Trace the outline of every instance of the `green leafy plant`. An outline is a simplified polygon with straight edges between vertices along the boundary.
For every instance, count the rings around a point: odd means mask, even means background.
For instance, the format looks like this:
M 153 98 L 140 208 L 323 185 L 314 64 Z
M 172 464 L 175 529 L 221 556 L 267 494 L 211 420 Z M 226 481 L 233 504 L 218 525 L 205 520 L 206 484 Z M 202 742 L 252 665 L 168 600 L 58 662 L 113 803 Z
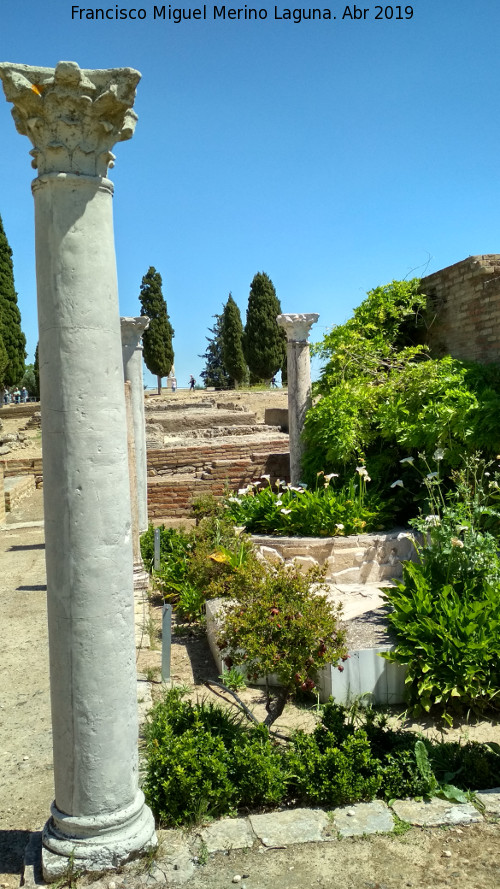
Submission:
M 245 679 L 240 670 L 232 666 L 230 669 L 223 669 L 222 674 L 218 677 L 222 684 L 232 691 L 238 691 L 246 688 L 246 684 Z
M 304 574 L 295 566 L 281 566 L 263 572 L 255 585 L 240 591 L 238 599 L 230 604 L 225 613 L 217 644 L 224 653 L 227 666 L 243 665 L 248 680 L 275 675 L 279 684 L 275 690 L 266 682 L 266 702 L 267 716 L 264 724 L 270 725 L 282 712 L 289 696 L 299 690 L 312 691 L 316 683 L 318 670 L 327 663 L 335 663 L 342 658 L 346 659 L 345 631 L 341 630 L 338 621 L 338 613 L 334 612 L 325 595 L 320 592 L 324 574 L 317 568 Z
M 279 481 L 273 486 L 258 481 L 226 498 L 225 504 L 229 517 L 237 524 L 243 525 L 248 533 L 263 534 L 314 536 L 340 536 L 363 533 L 386 525 L 390 512 L 377 495 L 372 495 L 367 486 L 371 480 L 365 465 L 356 467 L 356 476 L 339 489 L 334 488 L 335 472 L 325 476 L 322 471 L 317 474 L 315 490 L 302 485 L 296 487 Z
M 324 705 L 317 725 L 312 733 L 295 732 L 289 740 L 279 744 L 271 739 L 266 726 L 245 723 L 231 711 L 208 701 L 193 703 L 184 699 L 179 689 L 172 689 L 152 709 L 146 728 L 146 770 L 144 788 L 147 799 L 161 825 L 175 827 L 241 811 L 257 810 L 293 804 L 336 806 L 379 797 L 390 800 L 396 797 L 441 795 L 448 799 L 462 802 L 470 797 L 469 790 L 497 786 L 500 782 L 500 756 L 487 746 L 475 743 L 442 743 L 420 738 L 414 733 L 388 727 L 385 717 L 370 707 L 347 710 L 331 701 Z
M 433 358 L 423 344 L 426 313 L 426 297 L 421 292 L 419 279 L 396 281 L 371 291 L 345 324 L 335 327 L 313 349 L 325 362 L 315 392 L 319 397 L 307 414 L 304 433 L 306 446 L 303 467 L 305 481 L 313 485 L 317 471 L 338 472 L 341 485 L 349 478 L 355 465 L 364 459 L 376 484 L 378 495 L 390 506 L 392 495 L 390 487 L 394 464 L 409 454 L 416 456 L 419 451 L 431 453 L 437 448 L 446 449 L 444 468 L 447 476 L 461 465 L 463 456 L 479 448 L 488 460 L 496 455 L 500 438 L 500 363 L 486 366 L 446 357 Z M 404 522 L 415 513 L 420 494 L 419 479 L 409 477 L 394 515 L 398 522 Z
M 384 593 L 393 609 L 388 618 L 396 636 L 396 649 L 384 655 L 388 660 L 406 665 L 409 702 L 415 713 L 439 707 L 447 721 L 451 723 L 453 714 L 467 708 L 476 711 L 498 706 L 500 689 L 500 564 L 497 539 L 489 532 L 481 529 L 485 522 L 498 519 L 498 512 L 489 504 L 491 484 L 497 485 L 496 470 L 492 477 L 479 455 L 466 458 L 463 467 L 455 473 L 455 490 L 443 495 L 439 467 L 443 455 L 438 449 L 434 455 L 437 468 L 424 474 L 429 513 L 414 520 L 413 524 L 422 534 L 415 542 L 419 561 L 403 563 L 403 581 Z M 430 465 L 424 459 L 425 470 Z

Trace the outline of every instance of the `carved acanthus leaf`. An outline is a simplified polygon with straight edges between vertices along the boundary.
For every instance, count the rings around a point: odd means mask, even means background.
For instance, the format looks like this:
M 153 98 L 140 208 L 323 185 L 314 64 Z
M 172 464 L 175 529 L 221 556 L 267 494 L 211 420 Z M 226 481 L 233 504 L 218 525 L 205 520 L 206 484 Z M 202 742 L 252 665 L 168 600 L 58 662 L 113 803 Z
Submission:
M 12 113 L 18 132 L 28 137 L 32 143 L 32 165 L 41 174 L 51 172 L 64 172 L 104 177 L 115 159 L 111 150 L 116 142 L 130 139 L 134 133 L 137 116 L 133 110 L 136 86 L 140 78 L 140 73 L 130 68 L 83 70 L 74 62 L 59 62 L 55 69 L 5 63 L 0 63 L 0 75 L 6 97 L 14 106 Z

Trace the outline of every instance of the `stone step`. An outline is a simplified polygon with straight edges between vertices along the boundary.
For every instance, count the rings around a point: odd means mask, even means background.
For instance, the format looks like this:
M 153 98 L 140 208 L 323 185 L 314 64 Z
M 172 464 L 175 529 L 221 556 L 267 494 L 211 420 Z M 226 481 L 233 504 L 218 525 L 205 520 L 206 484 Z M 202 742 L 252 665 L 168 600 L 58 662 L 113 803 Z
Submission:
M 256 417 L 255 413 L 243 411 L 209 410 L 202 410 L 194 409 L 190 411 L 178 411 L 148 412 L 146 419 L 146 428 L 152 424 L 162 427 L 165 432 L 187 432 L 192 429 L 208 429 L 223 426 L 243 426 L 256 425 Z

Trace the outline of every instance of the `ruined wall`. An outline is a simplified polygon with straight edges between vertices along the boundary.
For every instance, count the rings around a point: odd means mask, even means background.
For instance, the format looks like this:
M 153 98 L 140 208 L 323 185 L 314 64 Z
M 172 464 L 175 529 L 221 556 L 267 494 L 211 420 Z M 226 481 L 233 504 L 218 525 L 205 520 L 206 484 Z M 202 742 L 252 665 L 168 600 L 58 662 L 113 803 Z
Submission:
M 267 442 L 260 447 L 253 443 L 245 444 L 239 442 L 218 447 L 208 443 L 204 446 L 151 450 L 147 451 L 148 475 L 148 510 L 149 520 L 154 522 L 163 517 L 183 517 L 189 514 L 190 506 L 194 500 L 207 494 L 222 496 L 227 489 L 236 490 L 265 474 L 270 474 L 272 484 L 278 478 L 289 481 L 289 463 L 288 442 L 282 438 Z
M 449 353 L 455 358 L 486 363 L 500 361 L 500 254 L 487 254 L 470 257 L 422 279 L 421 288 L 428 298 L 428 309 L 426 341 L 437 358 Z

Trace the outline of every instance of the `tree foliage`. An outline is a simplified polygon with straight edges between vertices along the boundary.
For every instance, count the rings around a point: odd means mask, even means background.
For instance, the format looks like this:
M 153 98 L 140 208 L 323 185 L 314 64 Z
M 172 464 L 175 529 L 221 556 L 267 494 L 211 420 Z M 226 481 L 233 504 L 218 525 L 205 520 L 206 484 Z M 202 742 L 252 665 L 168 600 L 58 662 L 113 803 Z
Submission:
M 17 294 L 15 290 L 12 256 L 12 252 L 5 234 L 1 217 L 0 218 L 0 334 L 7 359 L 3 372 L 3 377 L 0 381 L 5 385 L 10 386 L 18 384 L 22 378 L 24 372 L 26 353 L 26 339 L 21 329 L 21 317 L 17 302 Z M 3 351 L 0 346 L 0 371 L 1 369 Z
M 451 471 L 459 465 L 465 453 L 481 449 L 486 456 L 496 456 L 500 436 L 500 364 L 482 365 L 450 358 L 433 358 L 422 342 L 425 319 L 426 297 L 420 291 L 420 280 L 396 281 L 371 291 L 346 324 L 333 328 L 314 350 L 326 361 L 315 391 L 322 396 L 308 413 L 305 426 L 306 452 L 304 459 L 306 478 L 314 479 L 319 470 L 349 475 L 357 464 L 365 460 L 373 481 L 385 490 L 399 477 L 405 481 L 405 465 L 399 462 L 420 452 L 431 453 L 438 447 L 445 451 L 445 468 Z M 410 481 L 398 501 L 401 508 L 400 518 L 405 518 L 404 510 L 418 494 L 417 483 Z
M 221 326 L 221 345 L 222 359 L 225 370 L 233 381 L 236 387 L 244 382 L 248 373 L 242 345 L 243 327 L 239 309 L 230 292 L 223 310 Z
M 162 293 L 162 276 L 151 266 L 142 280 L 140 291 L 141 314 L 149 317 L 150 321 L 149 325 L 143 336 L 144 361 L 149 371 L 158 377 L 158 387 L 161 388 L 161 378 L 168 375 L 173 365 L 174 355 L 172 340 L 174 336 L 174 331 L 169 319 L 166 302 Z
M 222 358 L 222 351 L 221 332 L 222 318 L 222 314 L 214 314 L 215 324 L 209 331 L 213 337 L 206 337 L 208 344 L 205 353 L 201 356 L 206 362 L 205 368 L 200 375 L 204 382 L 205 387 L 214 387 L 217 389 L 227 389 L 231 387 L 231 380 L 230 376 L 225 369 Z
M 277 325 L 276 318 L 281 312 L 281 306 L 271 279 L 264 272 L 259 272 L 254 277 L 251 284 L 246 317 L 246 323 L 242 342 L 244 355 L 251 375 L 251 381 L 259 381 L 269 382 L 282 366 L 286 352 L 286 336 L 283 330 Z

